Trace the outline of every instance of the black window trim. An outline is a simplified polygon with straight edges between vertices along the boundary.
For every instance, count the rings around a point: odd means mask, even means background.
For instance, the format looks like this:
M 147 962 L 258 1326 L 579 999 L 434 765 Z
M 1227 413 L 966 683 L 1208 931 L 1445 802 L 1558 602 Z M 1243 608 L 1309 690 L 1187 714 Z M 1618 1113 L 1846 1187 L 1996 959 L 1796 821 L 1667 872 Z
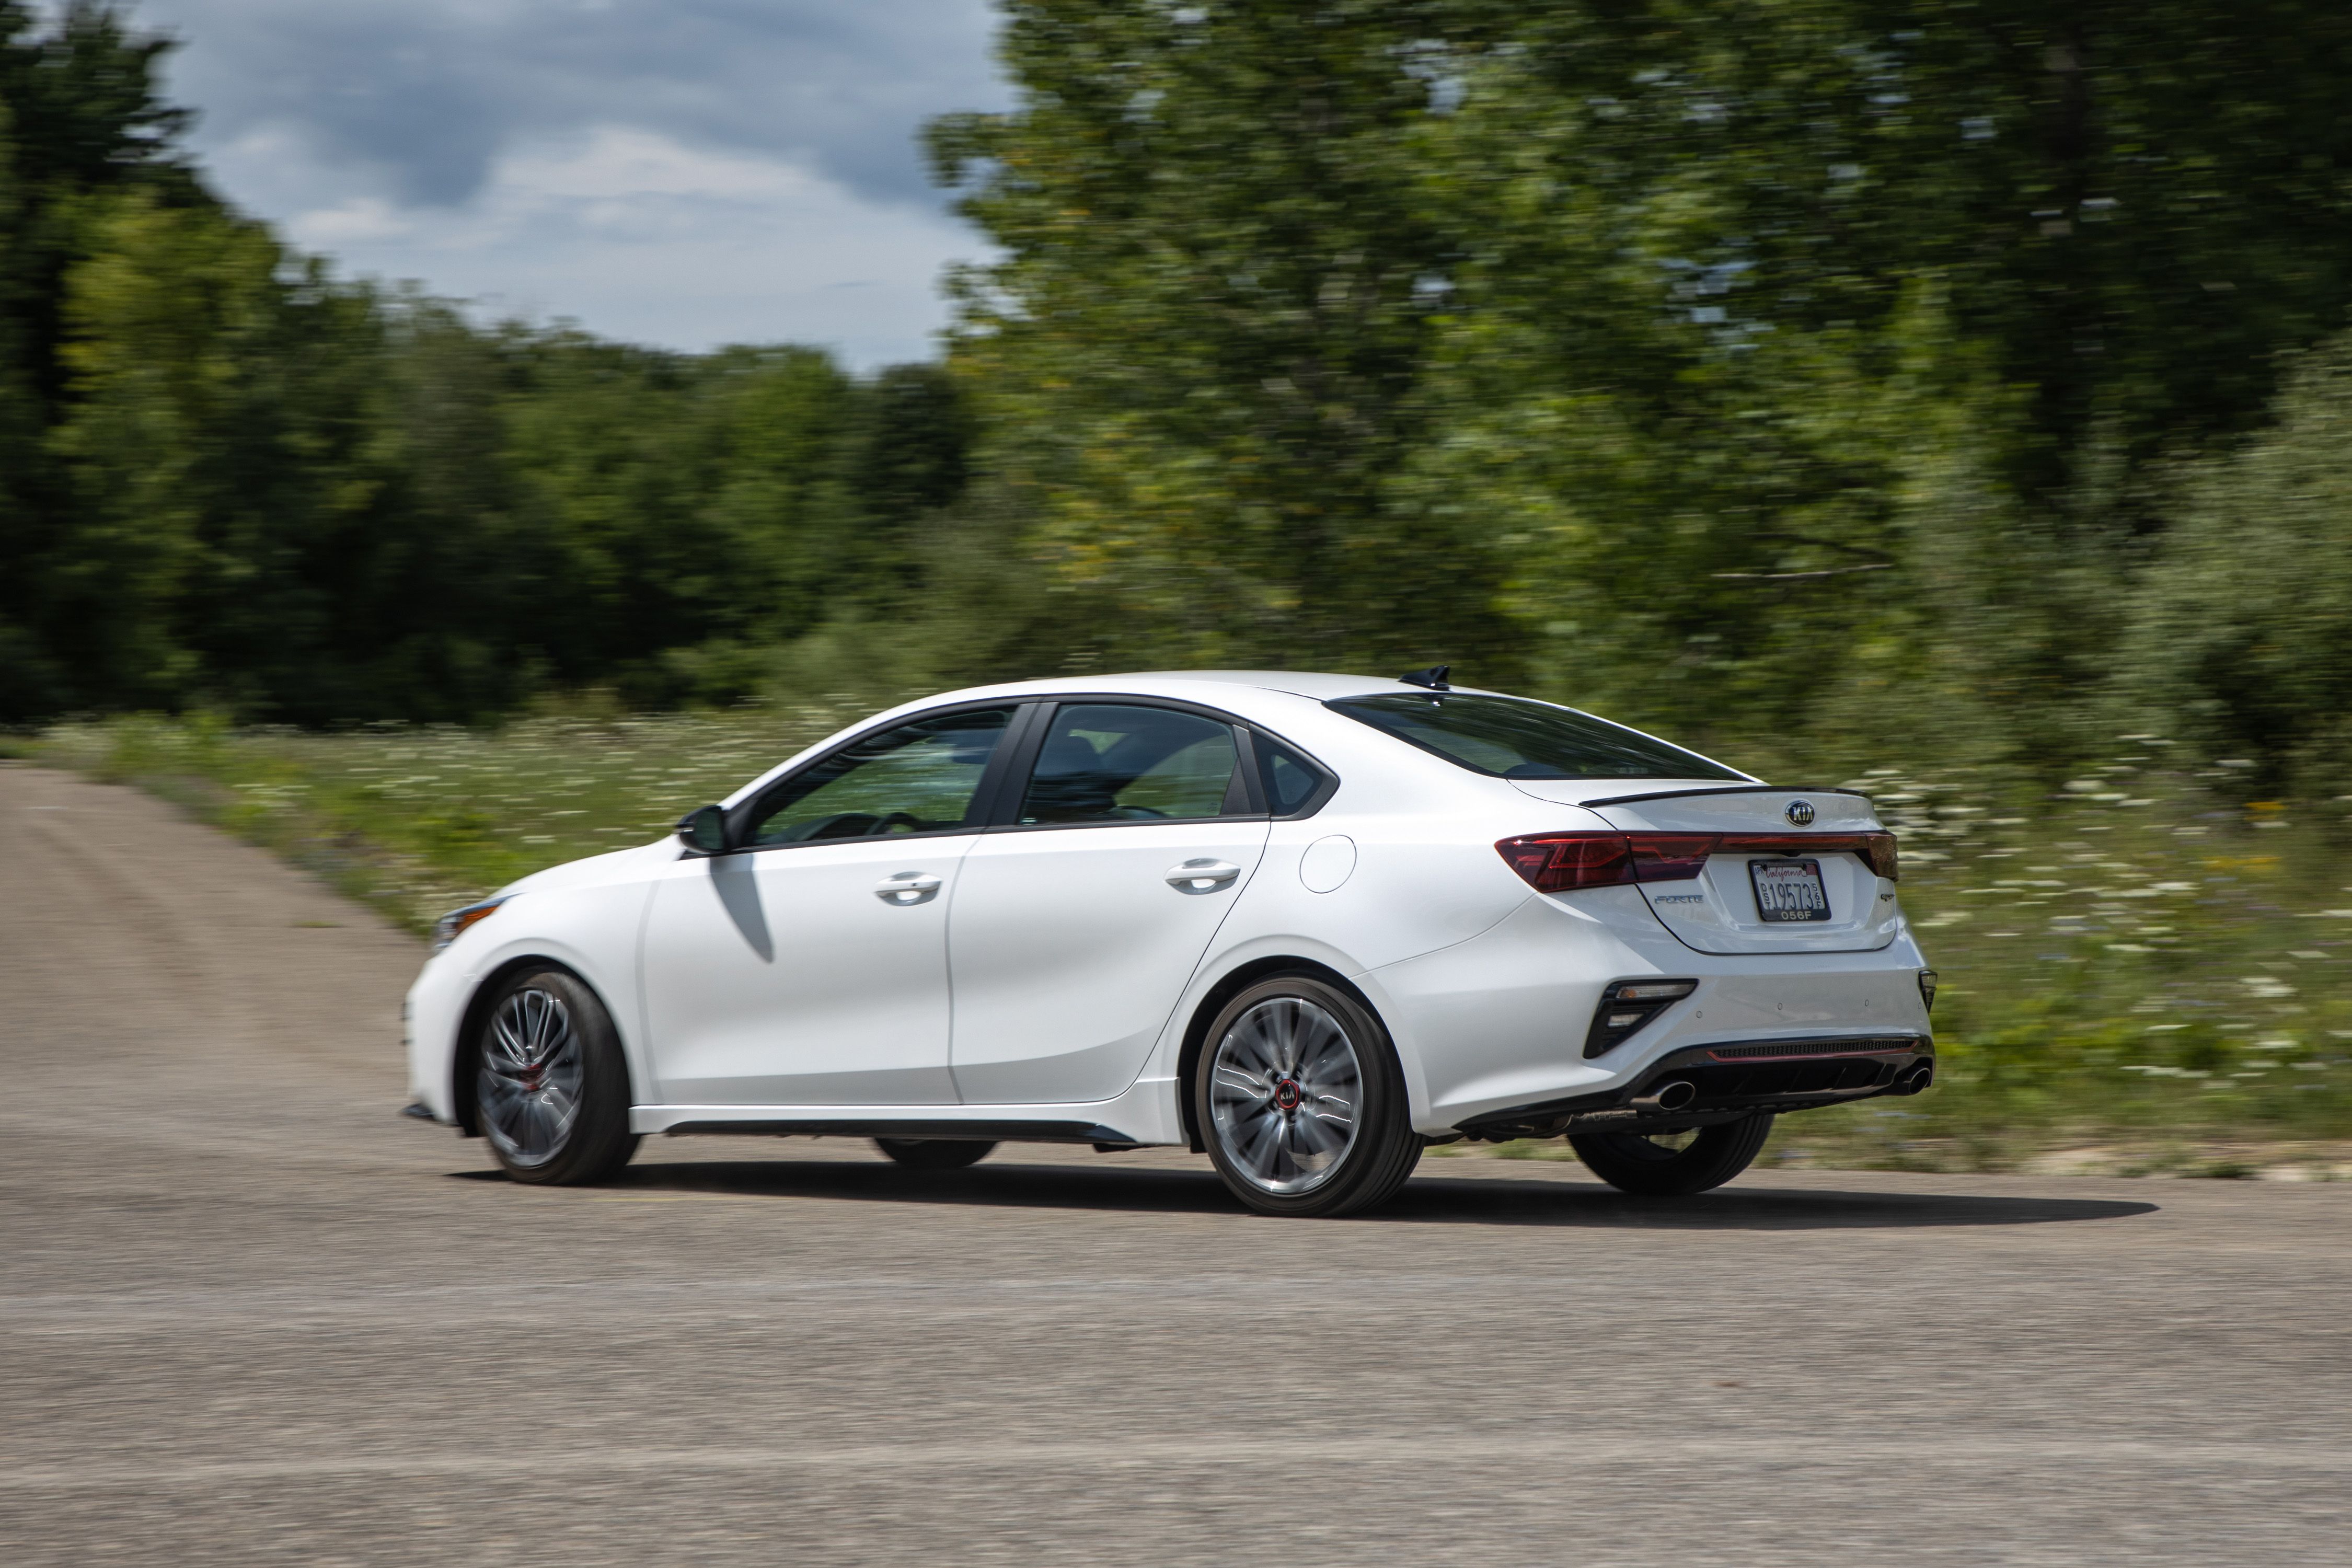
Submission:
M 1340 782 L 1336 773 L 1313 754 L 1286 738 L 1266 731 L 1265 737 L 1305 763 L 1318 782 L 1299 805 L 1286 813 L 1273 813 L 1271 797 L 1265 792 L 1264 759 L 1252 748 L 1251 767 L 1252 788 L 1257 795 L 1261 811 L 1276 821 L 1303 820 L 1317 815 L 1337 792 Z
M 772 781 L 728 814 L 728 847 L 722 854 L 757 853 L 851 844 L 925 840 L 986 832 L 998 815 L 1013 756 L 1025 747 L 1038 713 L 1052 707 L 1050 700 L 1003 697 L 955 702 L 906 715 L 886 725 L 865 727 Z M 877 734 L 918 722 L 963 712 L 989 710 L 1011 706 L 1004 734 L 986 764 L 964 821 L 951 827 L 866 838 L 848 837 L 760 844 L 740 841 L 764 802 L 805 774 Z
M 1036 712 L 1024 730 L 1000 748 L 999 756 L 1010 758 L 985 833 L 1026 833 L 1258 820 L 1293 820 L 1313 816 L 1337 792 L 1338 776 L 1303 747 L 1224 710 L 1182 699 L 1118 692 L 1076 692 L 1036 698 Z M 1226 724 L 1234 731 L 1237 773 L 1246 797 L 1248 811 L 1184 818 L 1023 824 L 1014 820 L 1035 758 L 1052 727 L 1053 717 L 1063 706 L 1144 706 L 1183 712 Z M 1318 784 L 1299 809 L 1275 816 L 1264 789 L 1255 737 L 1261 734 L 1307 763 L 1318 777 Z

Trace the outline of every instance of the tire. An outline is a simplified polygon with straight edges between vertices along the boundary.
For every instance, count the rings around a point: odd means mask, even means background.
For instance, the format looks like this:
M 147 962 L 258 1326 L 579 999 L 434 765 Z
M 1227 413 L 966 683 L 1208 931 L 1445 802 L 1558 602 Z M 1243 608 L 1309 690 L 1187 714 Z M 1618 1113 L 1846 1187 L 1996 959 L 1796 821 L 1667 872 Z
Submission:
M 1410 1124 L 1402 1074 L 1386 1031 L 1370 1009 L 1349 994 L 1307 975 L 1285 975 L 1254 984 L 1228 1001 L 1210 1025 L 1192 1086 L 1198 1128 L 1220 1176 L 1243 1203 L 1264 1215 L 1331 1218 L 1366 1210 L 1392 1197 L 1417 1165 L 1423 1144 Z
M 901 1166 L 919 1171 L 945 1171 L 971 1166 L 987 1156 L 997 1145 L 995 1142 L 972 1140 L 877 1137 L 873 1141 L 879 1151 Z
M 1570 1134 L 1569 1142 L 1584 1163 L 1605 1181 L 1629 1194 L 1643 1196 L 1683 1196 L 1707 1191 L 1729 1182 L 1747 1169 L 1763 1147 L 1775 1120 L 1770 1113 L 1759 1113 L 1738 1121 L 1703 1128 L 1688 1147 L 1673 1151 L 1637 1132 Z
M 609 1015 L 591 989 L 564 969 L 546 966 L 520 971 L 499 983 L 484 1015 L 476 1057 L 475 1106 L 477 1124 L 496 1160 L 512 1180 L 536 1184 L 587 1184 L 608 1179 L 629 1162 L 639 1141 L 629 1130 L 630 1091 L 626 1066 Z

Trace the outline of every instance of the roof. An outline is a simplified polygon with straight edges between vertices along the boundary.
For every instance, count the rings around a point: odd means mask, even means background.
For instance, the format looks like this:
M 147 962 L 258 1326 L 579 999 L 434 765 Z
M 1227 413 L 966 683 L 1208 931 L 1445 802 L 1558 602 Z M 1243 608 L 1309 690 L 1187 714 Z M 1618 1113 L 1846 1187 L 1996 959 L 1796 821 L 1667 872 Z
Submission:
M 1158 670 L 1062 677 L 990 686 L 958 695 L 1110 691 L 1147 694 L 1150 689 L 1171 685 L 1242 686 L 1297 695 L 1316 701 L 1414 689 L 1391 677 L 1273 670 Z

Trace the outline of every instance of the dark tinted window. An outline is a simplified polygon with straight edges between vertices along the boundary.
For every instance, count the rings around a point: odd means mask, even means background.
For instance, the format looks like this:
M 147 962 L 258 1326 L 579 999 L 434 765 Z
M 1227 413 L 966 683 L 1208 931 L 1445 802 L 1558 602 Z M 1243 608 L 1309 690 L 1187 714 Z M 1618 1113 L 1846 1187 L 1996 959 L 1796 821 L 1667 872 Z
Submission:
M 1731 779 L 1744 776 L 1660 741 L 1590 716 L 1524 700 L 1483 695 L 1402 693 L 1332 701 L 1328 706 L 1478 773 L 1521 780 L 1627 777 Z
M 981 779 L 1014 710 L 1008 706 L 927 718 L 877 732 L 797 774 L 760 801 L 746 837 L 753 845 L 773 845 L 936 831 L 966 826 Z
M 1259 735 L 1253 744 L 1260 759 L 1263 783 L 1273 816 L 1286 816 L 1304 806 L 1323 782 L 1323 774 L 1292 752 Z
M 1196 715 L 1145 706 L 1081 703 L 1058 709 L 1034 767 L 1018 819 L 1024 824 L 1195 818 L 1219 816 L 1223 810 L 1238 756 L 1230 725 Z

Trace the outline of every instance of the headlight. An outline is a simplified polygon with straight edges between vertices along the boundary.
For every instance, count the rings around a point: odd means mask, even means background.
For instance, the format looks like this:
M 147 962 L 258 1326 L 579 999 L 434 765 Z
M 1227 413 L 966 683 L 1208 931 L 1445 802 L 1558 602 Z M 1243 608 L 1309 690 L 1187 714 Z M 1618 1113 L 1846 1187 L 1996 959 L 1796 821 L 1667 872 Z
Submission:
M 434 927 L 432 951 L 436 953 L 446 948 L 463 931 L 494 913 L 507 900 L 501 896 L 450 911 L 438 919 Z

